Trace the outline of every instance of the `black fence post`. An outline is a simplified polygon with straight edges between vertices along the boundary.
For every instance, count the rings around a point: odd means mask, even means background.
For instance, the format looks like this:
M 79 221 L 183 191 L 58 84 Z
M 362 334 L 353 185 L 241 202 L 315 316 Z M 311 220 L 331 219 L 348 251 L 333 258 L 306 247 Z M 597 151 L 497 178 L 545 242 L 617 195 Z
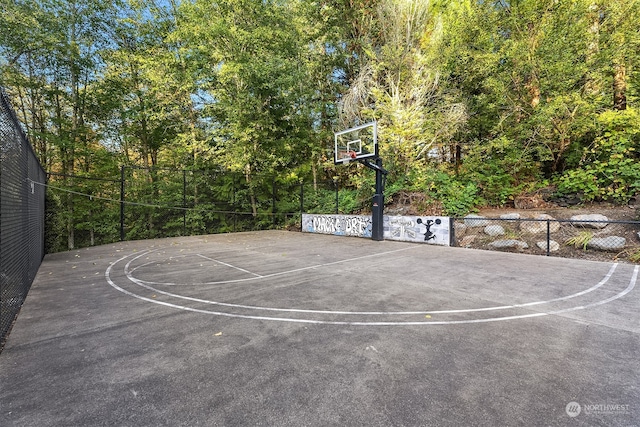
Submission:
M 276 209 L 277 209 L 276 205 L 277 193 L 276 180 L 275 175 L 272 179 L 272 220 L 273 226 L 275 229 L 277 224 L 276 213 Z
M 302 216 L 304 211 L 304 182 L 301 178 L 300 181 L 300 217 L 302 220 Z
M 43 213 L 41 222 L 42 232 L 42 256 L 40 260 L 41 261 L 43 260 L 46 253 L 46 215 L 48 204 L 48 199 L 46 196 L 46 189 L 49 182 L 49 175 L 45 174 L 43 177 L 44 183 L 45 184 L 44 189 L 45 196 L 43 202 Z M 37 165 L 40 165 L 39 160 Z M 1 207 L 1 201 L 0 204 Z M 0 174 L 1 176 L 1 171 Z M 0 181 L 1 183 L 1 178 Z
M 546 248 L 547 248 L 546 252 L 546 256 L 550 256 L 550 221 L 551 220 L 547 219 L 547 243 Z
M 183 198 L 182 202 L 183 212 L 183 235 L 186 236 L 186 184 L 186 170 L 183 169 Z
M 232 199 L 233 219 L 233 231 L 236 232 L 237 213 L 236 204 L 236 177 L 234 173 L 233 180 L 233 188 Z
M 120 241 L 125 241 L 124 221 L 125 223 L 125 208 L 124 204 L 125 200 L 125 166 L 123 165 L 121 166 L 120 193 Z

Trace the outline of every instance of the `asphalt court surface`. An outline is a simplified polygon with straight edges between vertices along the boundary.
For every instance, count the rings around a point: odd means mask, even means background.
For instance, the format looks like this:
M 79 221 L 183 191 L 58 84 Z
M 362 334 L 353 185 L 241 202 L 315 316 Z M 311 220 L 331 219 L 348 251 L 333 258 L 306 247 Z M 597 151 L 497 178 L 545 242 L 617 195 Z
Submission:
M 640 425 L 640 295 L 637 266 L 393 242 L 278 231 L 267 231 L 119 243 L 46 256 L 0 359 L 0 426 L 142 425 L 409 425 Z

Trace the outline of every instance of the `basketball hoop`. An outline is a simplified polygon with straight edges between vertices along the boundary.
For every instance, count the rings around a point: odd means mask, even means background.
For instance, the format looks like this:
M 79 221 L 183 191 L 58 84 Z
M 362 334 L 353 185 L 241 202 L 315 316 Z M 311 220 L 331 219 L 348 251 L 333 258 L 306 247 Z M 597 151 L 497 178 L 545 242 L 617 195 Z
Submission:
M 384 206 L 384 176 L 388 173 L 382 166 L 382 160 L 379 156 L 377 137 L 377 124 L 374 120 L 373 122 L 367 123 L 334 133 L 334 164 L 341 164 L 345 165 L 354 160 L 358 161 L 368 168 L 375 170 L 376 174 L 375 193 L 372 200 L 372 208 L 371 235 L 372 239 L 377 241 L 384 240 L 383 212 Z
M 372 122 L 334 133 L 334 164 L 346 164 L 354 160 L 360 160 L 368 158 L 375 158 L 378 156 L 377 141 L 377 130 L 376 122 Z

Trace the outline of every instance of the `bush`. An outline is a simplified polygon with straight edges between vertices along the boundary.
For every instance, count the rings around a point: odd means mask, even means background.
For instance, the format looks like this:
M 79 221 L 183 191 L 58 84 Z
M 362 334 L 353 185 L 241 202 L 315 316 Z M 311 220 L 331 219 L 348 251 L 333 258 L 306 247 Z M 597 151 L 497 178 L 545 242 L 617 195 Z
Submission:
M 478 144 L 470 150 L 464 164 L 461 176 L 465 178 L 467 182 L 473 183 L 477 187 L 478 198 L 482 198 L 484 203 L 493 206 L 503 206 L 511 202 L 523 191 L 523 187 L 530 187 L 532 182 L 540 181 L 540 167 L 533 157 L 533 153 L 506 137 L 502 136 L 498 138 Z
M 475 207 L 482 201 L 479 197 L 479 189 L 473 182 L 465 181 L 459 177 L 452 176 L 445 170 L 440 170 L 436 169 L 428 172 L 416 173 L 414 178 L 410 187 L 411 190 L 424 192 L 431 198 L 441 203 L 445 215 L 454 216 L 463 216 L 474 210 Z
M 598 135 L 591 146 L 585 149 L 579 167 L 568 172 L 557 179 L 558 194 L 563 195 L 577 193 L 582 193 L 584 201 L 602 200 L 620 203 L 626 203 L 640 188 L 640 169 L 639 156 L 637 150 L 640 143 L 640 116 L 636 110 L 630 109 L 623 111 L 609 111 L 601 114 L 598 118 L 599 130 Z

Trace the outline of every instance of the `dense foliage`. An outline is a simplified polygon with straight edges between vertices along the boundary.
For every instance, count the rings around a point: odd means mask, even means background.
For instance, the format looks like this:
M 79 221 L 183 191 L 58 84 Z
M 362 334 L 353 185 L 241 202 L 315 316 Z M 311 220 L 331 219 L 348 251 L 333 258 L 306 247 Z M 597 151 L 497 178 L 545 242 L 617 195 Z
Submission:
M 638 103 L 640 83 L 640 3 L 634 0 L 521 0 L 515 1 L 331 0 L 0 0 L 0 84 L 6 88 L 44 167 L 50 174 L 49 228 L 62 238 L 49 245 L 56 249 L 117 239 L 121 172 L 127 167 L 127 192 L 149 205 L 211 207 L 188 211 L 190 229 L 184 225 L 186 213 L 167 218 L 148 205 L 126 211 L 146 221 L 126 232 L 132 237 L 155 237 L 160 222 L 174 224 L 175 234 L 206 232 L 209 223 L 216 220 L 214 200 L 225 199 L 236 189 L 254 218 L 267 209 L 275 186 L 293 189 L 278 195 L 278 200 L 295 210 L 300 182 L 314 183 L 306 196 L 332 212 L 335 188 L 344 199 L 339 210 L 359 209 L 371 195 L 372 172 L 356 163 L 338 167 L 332 164 L 332 132 L 375 119 L 378 123 L 380 148 L 387 170 L 387 202 L 402 192 L 423 192 L 447 214 L 461 215 L 481 205 L 508 205 L 545 187 L 558 194 L 576 194 L 584 200 L 628 201 L 640 188 Z M 230 173 L 229 178 L 211 179 L 194 171 Z

